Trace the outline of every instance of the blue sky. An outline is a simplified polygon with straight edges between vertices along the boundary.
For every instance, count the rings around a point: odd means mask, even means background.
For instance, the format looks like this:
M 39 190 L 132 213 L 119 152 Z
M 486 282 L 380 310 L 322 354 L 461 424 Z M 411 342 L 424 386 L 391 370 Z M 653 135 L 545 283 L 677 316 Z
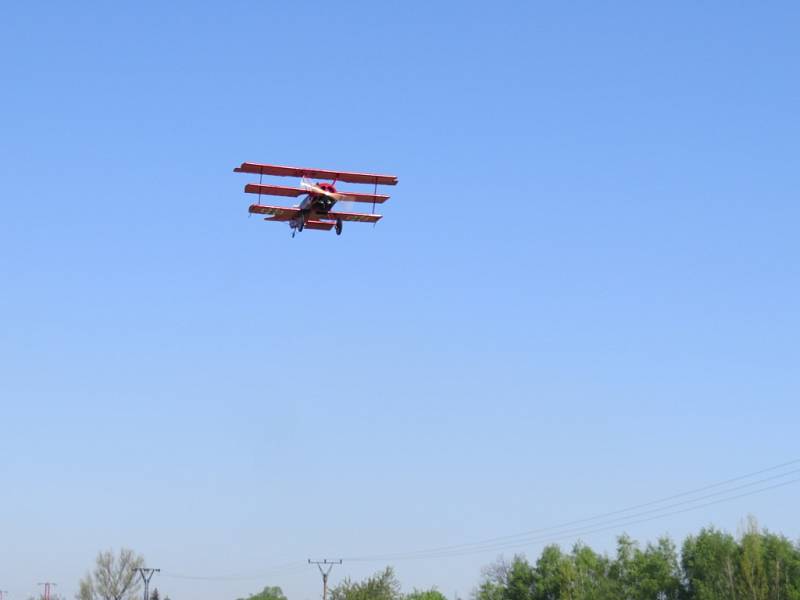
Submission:
M 6 5 L 0 24 L 0 187 L 4 216 L 0 224 L 0 369 L 2 421 L 0 440 L 0 588 L 21 599 L 49 579 L 69 598 L 99 549 L 132 546 L 166 574 L 254 574 L 254 580 L 198 581 L 160 576 L 156 585 L 174 598 L 233 599 L 269 584 L 282 586 L 292 600 L 317 598 L 320 576 L 308 567 L 266 573 L 274 566 L 322 556 L 364 556 L 479 540 L 594 515 L 798 458 L 800 291 L 798 224 L 800 9 L 795 3 L 432 3 L 50 3 Z M 292 241 L 288 228 L 248 218 L 242 186 L 253 178 L 230 172 L 242 160 L 398 174 L 378 227 L 347 224 L 343 236 L 308 231 Z M 747 514 L 797 540 L 798 487 L 790 487 L 590 537 L 585 541 L 606 550 L 623 529 L 639 539 L 684 535 L 710 523 L 734 531 Z M 406 589 L 432 586 L 467 597 L 492 553 L 395 564 Z M 331 575 L 362 577 L 385 563 L 350 563 Z

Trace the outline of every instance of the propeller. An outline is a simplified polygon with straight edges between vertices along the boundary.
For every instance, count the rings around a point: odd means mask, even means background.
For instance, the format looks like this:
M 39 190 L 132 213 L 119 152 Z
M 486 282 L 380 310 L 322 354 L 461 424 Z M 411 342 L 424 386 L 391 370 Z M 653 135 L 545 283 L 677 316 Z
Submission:
M 319 195 L 323 195 L 332 199 L 338 202 L 343 201 L 347 201 L 351 198 L 347 194 L 335 192 L 332 192 L 325 190 L 305 179 L 302 179 L 300 183 L 301 187 L 305 188 L 310 192 Z

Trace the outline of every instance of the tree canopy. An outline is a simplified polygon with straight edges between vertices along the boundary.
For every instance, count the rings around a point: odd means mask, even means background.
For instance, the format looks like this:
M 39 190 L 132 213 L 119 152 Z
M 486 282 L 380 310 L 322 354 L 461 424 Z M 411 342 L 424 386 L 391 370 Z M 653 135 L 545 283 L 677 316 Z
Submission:
M 752 519 L 739 536 L 734 536 L 711 527 L 702 529 L 698 534 L 687 537 L 679 548 L 668 536 L 642 545 L 626 535 L 619 536 L 615 549 L 611 554 L 599 553 L 583 543 L 577 543 L 567 552 L 557 545 L 545 546 L 534 562 L 522 555 L 515 555 L 510 560 L 501 558 L 484 569 L 470 600 L 800 600 L 800 545 L 781 535 L 761 530 Z M 137 600 L 142 589 L 135 570 L 145 562 L 142 557 L 124 548 L 116 555 L 110 551 L 98 553 L 94 570 L 81 580 L 76 600 Z M 387 567 L 360 581 L 347 578 L 329 590 L 329 600 L 448 600 L 438 589 L 416 589 L 404 595 L 392 566 Z M 267 585 L 258 593 L 237 600 L 288 600 L 280 587 Z M 158 600 L 160 594 L 154 589 L 150 600 Z
M 583 544 L 576 544 L 568 554 L 555 545 L 546 547 L 533 565 L 524 556 L 516 556 L 510 561 L 500 560 L 485 569 L 482 580 L 472 596 L 478 600 L 800 600 L 800 546 L 781 536 L 762 531 L 752 524 L 738 540 L 730 535 L 710 528 L 686 539 L 679 554 L 674 542 L 665 537 L 642 547 L 624 534 L 618 540 L 614 558 L 599 554 Z
M 330 590 L 330 600 L 402 600 L 400 584 L 391 566 L 387 568 L 360 582 L 354 582 L 348 577 L 341 583 Z
M 250 595 L 247 599 L 241 598 L 237 600 L 288 600 L 279 586 L 267 586 L 259 593 Z
M 76 596 L 77 600 L 138 600 L 141 594 L 141 583 L 136 570 L 144 565 L 144 558 L 129 549 L 124 548 L 116 555 L 110 550 L 99 553 L 96 558 L 94 570 L 86 575 L 79 583 L 79 590 Z

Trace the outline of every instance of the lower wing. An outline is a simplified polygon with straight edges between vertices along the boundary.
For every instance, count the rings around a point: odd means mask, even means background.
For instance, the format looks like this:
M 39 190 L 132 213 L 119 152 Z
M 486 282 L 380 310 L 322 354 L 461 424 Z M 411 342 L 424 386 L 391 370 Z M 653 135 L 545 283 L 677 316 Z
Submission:
M 323 217 L 327 219 L 339 219 L 343 221 L 349 221 L 362 222 L 375 223 L 382 218 L 382 215 L 373 214 L 351 213 L 330 211 Z

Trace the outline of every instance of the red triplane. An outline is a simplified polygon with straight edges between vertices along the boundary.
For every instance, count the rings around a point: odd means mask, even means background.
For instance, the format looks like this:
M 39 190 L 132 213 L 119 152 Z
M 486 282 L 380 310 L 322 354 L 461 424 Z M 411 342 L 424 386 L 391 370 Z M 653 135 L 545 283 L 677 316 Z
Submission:
M 381 219 L 381 215 L 375 214 L 342 212 L 333 210 L 334 205 L 339 201 L 372 203 L 374 213 L 374 204 L 385 202 L 390 196 L 377 193 L 377 185 L 395 185 L 399 182 L 395 176 L 290 167 L 245 162 L 233 172 L 258 174 L 262 180 L 264 175 L 297 177 L 301 178 L 300 187 L 289 187 L 259 183 L 247 183 L 243 191 L 254 194 L 293 197 L 306 196 L 300 203 L 291 207 L 284 207 L 254 204 L 249 207 L 250 214 L 270 215 L 264 219 L 270 221 L 287 222 L 292 230 L 292 237 L 304 228 L 322 230 L 335 229 L 337 235 L 341 234 L 344 221 L 352 221 L 374 223 Z M 374 185 L 374 194 L 336 191 L 335 184 L 339 182 Z M 333 183 L 314 183 L 306 178 L 329 180 Z

